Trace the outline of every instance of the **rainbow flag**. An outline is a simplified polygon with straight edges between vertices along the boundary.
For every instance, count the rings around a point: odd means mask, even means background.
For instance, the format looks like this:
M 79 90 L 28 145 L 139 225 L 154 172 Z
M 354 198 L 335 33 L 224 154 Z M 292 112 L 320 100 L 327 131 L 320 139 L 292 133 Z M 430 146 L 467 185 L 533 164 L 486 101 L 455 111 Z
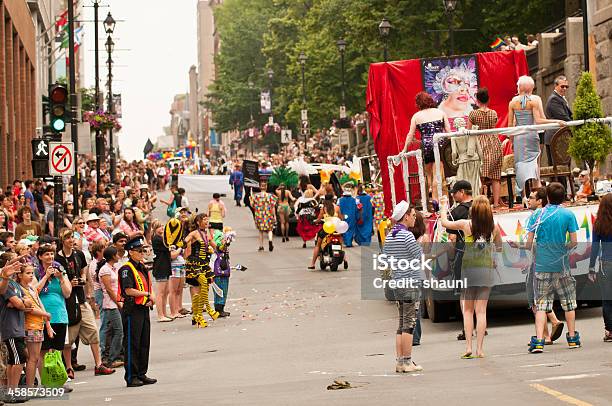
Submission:
M 494 50 L 500 47 L 502 46 L 500 45 L 504 44 L 504 42 L 500 37 L 498 37 L 489 45 L 492 50 Z

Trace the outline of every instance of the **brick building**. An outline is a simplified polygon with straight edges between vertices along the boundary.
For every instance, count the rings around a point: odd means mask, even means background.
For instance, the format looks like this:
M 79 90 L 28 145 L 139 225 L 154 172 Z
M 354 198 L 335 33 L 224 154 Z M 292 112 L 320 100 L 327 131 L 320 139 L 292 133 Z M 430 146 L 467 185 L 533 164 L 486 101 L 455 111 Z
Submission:
M 15 179 L 24 179 L 31 176 L 31 158 L 32 154 L 30 140 L 35 136 L 36 118 L 36 79 L 35 62 L 36 58 L 35 29 L 26 0 L 0 0 L 0 44 L 1 48 L 0 57 L 0 186 L 3 188 Z

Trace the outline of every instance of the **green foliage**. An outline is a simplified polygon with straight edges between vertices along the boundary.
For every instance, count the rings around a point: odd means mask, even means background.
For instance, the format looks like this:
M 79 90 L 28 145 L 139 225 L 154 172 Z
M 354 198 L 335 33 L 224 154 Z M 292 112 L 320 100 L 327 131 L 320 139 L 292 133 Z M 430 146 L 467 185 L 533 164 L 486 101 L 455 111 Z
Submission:
M 96 111 L 95 94 L 95 88 L 91 87 L 92 88 L 80 88 L 79 90 L 81 97 L 81 109 L 83 112 L 90 111 Z
M 388 41 L 389 59 L 396 60 L 438 56 L 448 53 L 449 37 L 447 32 L 428 32 L 428 30 L 446 30 L 449 22 L 441 0 L 227 0 L 215 10 L 216 26 L 221 38 L 221 52 L 216 60 L 218 72 L 209 98 L 203 103 L 212 110 L 218 131 L 248 127 L 253 113 L 254 123 L 261 127 L 268 119 L 259 113 L 259 91 L 268 88 L 267 69 L 274 70 L 272 104 L 275 121 L 297 132 L 302 107 L 302 93 L 301 66 L 297 60 L 301 51 L 308 57 L 305 67 L 306 105 L 311 129 L 329 127 L 332 120 L 338 116 L 341 103 L 341 63 L 336 43 L 341 37 L 347 41 L 345 56 L 346 107 L 349 114 L 363 112 L 369 65 L 383 59 L 383 42 L 379 35 L 378 25 L 385 15 L 393 26 Z M 542 28 L 563 18 L 565 0 L 461 0 L 451 20 L 455 29 L 472 28 L 477 30 L 455 33 L 455 54 L 489 51 L 488 45 L 496 36 L 519 35 L 524 43 L 526 33 L 536 33 Z M 248 86 L 249 79 L 255 84 L 252 90 Z
M 586 123 L 586 124 L 572 128 L 572 136 L 568 150 L 571 156 L 578 160 L 582 160 L 588 163 L 591 170 L 593 169 L 595 162 L 604 160 L 612 150 L 612 135 L 609 127 L 601 123 Z M 587 72 L 583 72 L 577 88 L 577 94 L 573 105 L 574 115 L 574 119 L 580 120 L 585 119 L 603 117 L 603 111 L 600 99 L 595 89 L 591 73 Z
M 290 168 L 282 166 L 275 169 L 271 175 L 269 179 L 269 183 L 274 186 L 278 187 L 279 185 L 284 184 L 288 189 L 292 188 L 297 187 L 299 180 L 298 174 Z

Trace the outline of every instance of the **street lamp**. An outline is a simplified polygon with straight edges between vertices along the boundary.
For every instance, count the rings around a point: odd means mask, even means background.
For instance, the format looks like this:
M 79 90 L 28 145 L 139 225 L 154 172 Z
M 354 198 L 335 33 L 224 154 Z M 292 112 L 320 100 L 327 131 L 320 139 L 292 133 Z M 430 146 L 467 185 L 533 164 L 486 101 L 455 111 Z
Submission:
M 107 64 L 108 68 L 108 114 L 114 114 L 112 85 L 112 54 L 114 47 L 114 43 L 110 35 L 114 29 L 114 21 L 109 13 L 105 21 L 106 31 L 109 35 L 105 44 L 106 50 L 108 54 Z M 109 128 L 110 169 L 111 183 L 116 183 L 116 159 L 113 138 L 113 127 Z
M 458 0 L 443 0 L 444 9 L 448 19 L 448 25 L 450 44 L 450 55 L 454 55 L 455 51 L 454 50 L 454 33 L 453 20 L 452 16 L 456 9 Z
M 255 155 L 254 154 L 254 141 L 253 132 L 254 125 L 252 103 L 254 84 L 252 80 L 249 79 L 248 83 L 249 95 L 249 101 L 250 117 L 248 133 L 249 135 L 251 146 L 251 156 Z
M 304 136 L 305 145 L 307 145 L 308 140 L 307 119 L 306 99 L 305 84 L 305 65 L 308 58 L 307 58 L 306 54 L 302 51 L 299 56 L 298 59 L 301 66 L 302 84 L 302 123 L 301 130 Z
M 384 61 L 387 62 L 388 58 L 387 40 L 391 30 L 392 26 L 386 17 L 383 17 L 383 18 L 378 27 L 380 36 L 383 40 L 384 50 Z
M 94 14 L 94 31 L 95 75 L 95 111 L 97 112 L 100 108 L 99 68 L 99 4 L 101 0 L 93 0 Z M 96 184 L 98 188 L 101 181 L 101 162 L 104 156 L 104 140 L 98 127 L 95 131 L 96 149 Z
M 341 70 L 342 86 L 341 90 L 342 100 L 342 105 L 345 106 L 345 71 L 344 58 L 347 42 L 343 39 L 339 39 L 336 43 L 341 56 Z
M 111 34 L 115 31 L 114 30 L 116 22 L 113 18 L 110 12 L 109 12 L 105 20 L 104 19 L 104 24 L 106 33 L 110 35 Z

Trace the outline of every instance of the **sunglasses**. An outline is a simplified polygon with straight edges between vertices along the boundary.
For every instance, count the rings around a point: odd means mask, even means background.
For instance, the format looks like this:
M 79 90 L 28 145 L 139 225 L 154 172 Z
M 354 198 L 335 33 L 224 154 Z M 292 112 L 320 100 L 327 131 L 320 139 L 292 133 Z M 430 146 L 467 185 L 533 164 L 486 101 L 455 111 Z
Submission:
M 567 89 L 570 87 L 567 85 L 561 85 L 560 87 L 563 89 Z

